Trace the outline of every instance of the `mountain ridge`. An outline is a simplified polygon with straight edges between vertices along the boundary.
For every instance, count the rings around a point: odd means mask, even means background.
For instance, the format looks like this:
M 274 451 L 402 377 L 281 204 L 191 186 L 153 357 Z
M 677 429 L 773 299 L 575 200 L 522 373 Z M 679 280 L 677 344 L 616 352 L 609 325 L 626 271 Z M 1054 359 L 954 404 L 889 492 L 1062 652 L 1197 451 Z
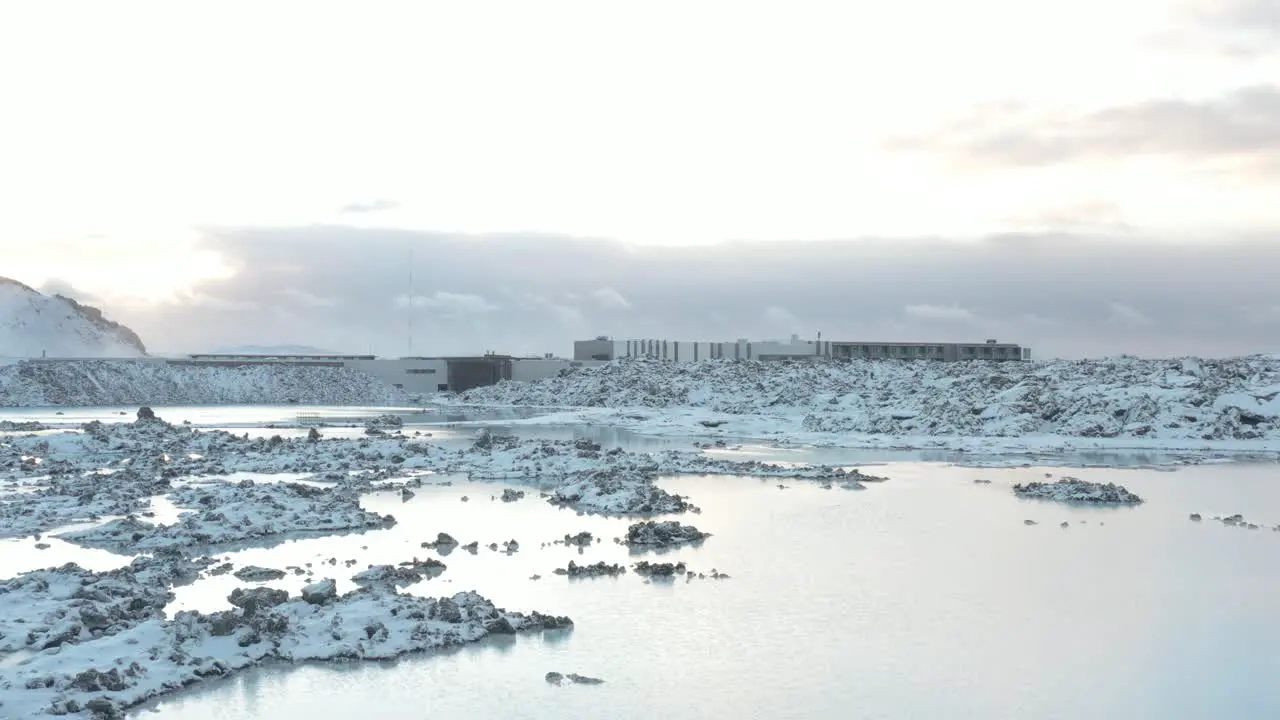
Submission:
M 20 358 L 43 357 L 103 358 L 108 357 L 131 358 L 148 356 L 145 345 L 136 332 L 121 323 L 108 319 L 102 310 L 60 294 L 46 295 L 15 279 L 0 276 L 0 357 Z

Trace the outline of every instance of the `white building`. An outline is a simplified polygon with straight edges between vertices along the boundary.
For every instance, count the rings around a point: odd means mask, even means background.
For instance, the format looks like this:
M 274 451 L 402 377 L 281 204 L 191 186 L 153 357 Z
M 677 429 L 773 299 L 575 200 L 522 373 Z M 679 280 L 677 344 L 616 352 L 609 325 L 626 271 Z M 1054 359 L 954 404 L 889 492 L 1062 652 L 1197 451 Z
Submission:
M 717 358 L 761 360 L 876 359 L 897 359 L 953 361 L 968 360 L 997 360 L 1008 361 L 1031 360 L 1030 350 L 1019 345 L 988 340 L 980 343 L 920 343 L 802 340 L 795 334 L 787 341 L 751 341 L 744 339 L 728 342 L 698 342 L 661 339 L 640 339 L 618 340 L 603 336 L 590 340 L 574 341 L 574 359 L 578 361 L 606 361 L 624 358 L 646 357 L 678 362 Z

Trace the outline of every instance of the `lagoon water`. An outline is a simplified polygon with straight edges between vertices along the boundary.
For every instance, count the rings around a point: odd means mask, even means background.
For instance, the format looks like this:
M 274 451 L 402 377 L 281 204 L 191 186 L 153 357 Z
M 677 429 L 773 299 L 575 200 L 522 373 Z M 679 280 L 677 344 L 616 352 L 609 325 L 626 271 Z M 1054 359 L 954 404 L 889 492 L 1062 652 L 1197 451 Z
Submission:
M 368 504 L 401 520 L 395 528 L 346 537 L 309 539 L 231 554 L 235 564 L 315 564 L 317 575 L 344 579 L 367 565 L 435 554 L 418 546 L 441 530 L 482 545 L 478 555 L 452 551 L 444 574 L 409 590 L 439 596 L 473 588 L 505 607 L 571 615 L 578 624 L 572 632 L 499 638 L 457 650 L 403 658 L 400 662 L 267 666 L 165 698 L 136 710 L 136 717 L 199 720 L 397 718 L 1259 718 L 1280 716 L 1280 618 L 1275 611 L 1280 585 L 1280 466 L 1270 464 L 1201 465 L 1164 473 L 1146 469 L 965 468 L 931 463 L 893 463 L 874 469 L 892 479 L 863 491 L 823 490 L 816 483 L 719 477 L 689 477 L 664 481 L 667 488 L 691 496 L 704 512 L 679 518 L 715 534 L 703 543 L 658 556 L 687 562 L 692 571 L 726 571 L 732 578 L 648 583 L 632 572 L 618 578 L 570 580 L 551 572 L 569 562 L 630 562 L 641 557 L 611 542 L 625 531 L 627 520 L 583 516 L 547 505 L 533 492 L 514 504 L 489 499 L 502 485 L 425 486 L 407 503 L 394 492 L 371 495 Z M 1122 483 L 1149 500 L 1136 508 L 1090 509 L 1015 498 L 1009 485 L 1044 478 L 1044 472 Z M 180 590 L 174 608 L 218 609 L 237 580 L 223 575 Z M 604 685 L 555 687 L 542 679 L 549 670 L 601 677 Z M 605 539 L 580 554 L 573 548 L 541 544 L 585 529 Z M 1239 512 L 1264 528 L 1227 527 L 1210 518 Z M 510 556 L 482 546 L 517 539 L 521 550 Z M 271 585 L 297 590 L 302 580 L 292 578 Z

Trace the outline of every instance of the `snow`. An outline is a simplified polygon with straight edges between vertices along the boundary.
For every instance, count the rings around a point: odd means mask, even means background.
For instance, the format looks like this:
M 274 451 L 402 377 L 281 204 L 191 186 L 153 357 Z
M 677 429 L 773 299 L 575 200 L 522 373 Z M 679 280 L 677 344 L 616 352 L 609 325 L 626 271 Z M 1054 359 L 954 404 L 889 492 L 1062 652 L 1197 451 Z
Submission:
M 402 433 L 363 439 L 248 438 L 223 431 L 198 431 L 157 420 L 115 424 L 87 423 L 82 432 L 67 431 L 35 436 L 13 436 L 0 440 L 0 537 L 48 532 L 76 522 L 107 520 L 88 528 L 61 532 L 58 537 L 87 546 L 114 550 L 188 549 L 243 541 L 270 544 L 297 533 L 352 531 L 380 527 L 395 520 L 360 509 L 359 495 L 375 486 L 386 489 L 415 487 L 439 473 L 533 485 L 547 489 L 547 502 L 597 514 L 626 515 L 677 512 L 693 509 L 688 501 L 655 485 L 662 475 L 714 474 L 806 479 L 855 487 L 877 478 L 847 467 L 797 466 L 713 457 L 701 452 L 666 451 L 651 453 L 605 450 L 590 441 L 523 440 L 489 435 L 469 447 L 448 449 Z M 284 482 L 220 481 L 219 476 L 243 477 L 243 472 L 288 477 Z M 151 519 L 163 499 L 178 515 L 167 523 Z
M 209 560 L 188 560 L 179 555 L 163 554 L 157 557 L 138 558 L 124 568 L 104 573 L 89 572 L 73 564 L 24 574 L 0 584 L 0 653 L 27 649 L 40 650 L 89 640 L 96 636 L 115 634 L 157 615 L 174 597 L 168 586 L 193 581 L 200 570 L 213 563 Z
M 15 667 L 0 670 L 0 717 L 19 717 L 80 712 L 90 708 L 110 717 L 147 699 L 208 678 L 225 676 L 268 659 L 291 661 L 348 659 L 363 660 L 390 659 L 409 653 L 473 642 L 491 633 L 511 633 L 572 626 L 568 618 L 506 612 L 472 591 L 437 599 L 397 594 L 391 587 L 361 589 L 319 605 L 297 597 L 269 607 L 273 601 L 209 615 L 181 611 L 172 620 L 151 619 L 109 636 L 40 653 Z
M 638 359 L 568 370 L 560 376 L 527 383 L 506 382 L 465 392 L 452 401 L 461 406 L 541 407 L 549 410 L 546 416 L 513 422 L 517 424 L 607 424 L 652 434 L 752 438 L 831 445 L 881 447 L 951 447 L 990 452 L 1095 448 L 1143 448 L 1253 450 L 1280 450 L 1280 361 L 1274 355 L 1241 358 L 1152 360 L 1133 358 L 1032 363 L 871 361 L 827 362 L 769 362 L 716 360 L 682 363 Z
M 99 311 L 59 296 L 46 296 L 16 281 L 0 277 L 0 358 L 43 357 L 130 358 L 145 356 L 145 347 L 131 330 L 105 319 Z
M 177 523 L 170 525 L 152 524 L 131 516 L 86 529 L 60 534 L 61 539 L 85 546 L 124 552 L 128 550 L 146 552 L 162 548 L 189 548 L 223 544 L 290 533 L 336 532 L 356 529 L 380 527 L 394 522 L 394 518 L 360 509 L 358 493 L 348 488 L 322 488 L 296 483 L 275 483 L 257 484 L 248 479 L 233 484 L 206 484 L 184 487 L 171 494 L 168 499 L 178 507 L 195 510 L 180 515 Z
M 405 401 L 402 392 L 367 374 L 344 367 L 325 367 L 278 364 L 228 367 L 155 361 L 84 360 L 52 362 L 29 361 L 0 367 L 0 406 L 17 407 L 60 406 L 233 404 L 389 405 Z

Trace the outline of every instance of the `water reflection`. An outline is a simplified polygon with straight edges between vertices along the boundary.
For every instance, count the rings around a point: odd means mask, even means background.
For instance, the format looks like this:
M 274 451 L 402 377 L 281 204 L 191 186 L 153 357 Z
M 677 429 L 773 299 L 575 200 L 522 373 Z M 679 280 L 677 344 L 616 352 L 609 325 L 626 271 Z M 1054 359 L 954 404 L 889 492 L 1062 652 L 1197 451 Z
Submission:
M 1277 716 L 1280 696 L 1273 688 L 1280 623 L 1274 612 L 1280 577 L 1262 570 L 1280 561 L 1280 533 L 1248 531 L 1208 520 L 1211 515 L 1238 512 L 1267 525 L 1280 523 L 1280 491 L 1276 465 L 1197 466 L 1166 474 L 1142 469 L 972 468 L 912 463 L 881 468 L 892 480 L 855 494 L 803 482 L 774 483 L 727 477 L 684 477 L 663 482 L 670 491 L 690 495 L 705 512 L 681 519 L 713 534 L 699 547 L 682 547 L 663 557 L 702 571 L 719 568 L 733 579 L 645 584 L 636 574 L 573 583 L 549 571 L 570 561 L 632 563 L 628 549 L 609 541 L 625 532 L 627 521 L 562 512 L 533 497 L 512 504 L 483 500 L 502 486 L 466 484 L 424 487 L 409 504 L 386 492 L 368 497 L 370 508 L 394 507 L 402 525 L 357 539 L 306 540 L 271 551 L 246 551 L 235 560 L 276 566 L 312 555 L 393 563 L 424 552 L 417 544 L 441 531 L 482 544 L 478 555 L 454 552 L 444 575 L 410 589 L 435 596 L 473 588 L 503 606 L 571 615 L 578 628 L 559 637 L 528 635 L 388 663 L 259 668 L 234 681 L 153 704 L 161 718 L 375 717 L 558 718 L 632 717 L 697 718 L 782 717 L 831 718 L 860 717 L 1180 718 Z M 1122 483 L 1149 500 L 1139 507 L 1110 510 L 1017 499 L 1010 485 L 1043 478 L 1046 472 Z M 551 687 L 541 678 L 550 670 L 603 677 L 602 687 Z M 583 551 L 549 542 L 584 530 L 606 539 Z M 511 537 L 520 540 L 521 551 L 511 556 L 482 547 Z M 226 606 L 221 597 L 198 601 L 194 587 L 180 590 L 195 605 Z M 1188 512 L 1204 512 L 1205 522 L 1189 522 Z

